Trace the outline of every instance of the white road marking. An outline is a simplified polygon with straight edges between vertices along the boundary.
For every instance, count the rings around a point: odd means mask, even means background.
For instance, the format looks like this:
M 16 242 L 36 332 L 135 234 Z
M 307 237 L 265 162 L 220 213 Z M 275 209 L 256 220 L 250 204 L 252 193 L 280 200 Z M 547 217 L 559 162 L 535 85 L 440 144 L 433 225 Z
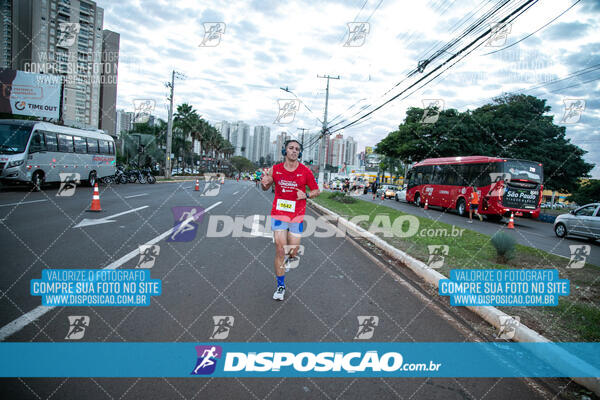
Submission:
M 147 193 L 143 193 L 141 194 L 134 195 L 128 196 L 123 197 L 127 199 L 141 196 L 143 196 L 147 195 Z
M 21 330 L 26 326 L 39 318 L 56 307 L 54 306 L 39 306 L 9 323 L 0 329 L 0 341 L 4 341 L 5 339 Z M 128 253 L 114 262 L 102 268 L 106 270 L 108 269 L 113 270 L 121 266 L 126 262 L 139 255 L 139 248 Z M 168 236 L 173 232 L 174 228 L 170 228 L 170 229 L 158 236 L 145 243 L 145 245 L 150 245 L 155 244 Z M 223 203 L 220 201 L 203 210 L 200 215 Z M 193 216 L 182 222 L 185 224 L 192 221 L 194 218 Z
M 232 194 L 235 195 L 240 192 L 238 191 L 237 191 Z
M 40 199 L 42 200 L 37 200 L 20 202 L 7 204 L 1 204 L 0 207 L 10 206 L 26 204 L 32 203 L 43 202 L 48 200 L 46 199 Z
M 97 219 L 84 219 L 78 224 L 72 228 L 79 228 L 88 226 L 93 225 L 115 222 L 116 221 L 109 218 L 113 218 L 147 208 L 148 206 L 144 206 L 126 211 L 109 216 Z

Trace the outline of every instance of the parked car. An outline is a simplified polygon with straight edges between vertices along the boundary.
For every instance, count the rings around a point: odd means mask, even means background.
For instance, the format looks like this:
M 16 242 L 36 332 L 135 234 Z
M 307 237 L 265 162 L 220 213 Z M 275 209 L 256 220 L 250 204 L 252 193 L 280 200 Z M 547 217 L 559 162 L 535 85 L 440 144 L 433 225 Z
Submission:
M 398 201 L 406 202 L 406 186 L 404 186 L 397 191 L 396 190 L 395 196 L 395 200 Z
M 554 223 L 554 230 L 556 235 L 561 238 L 572 235 L 586 237 L 592 239 L 600 239 L 600 203 L 592 203 L 583 206 L 571 211 L 567 214 L 562 214 L 557 217 Z
M 393 185 L 382 185 L 382 187 L 377 190 L 377 196 L 380 197 L 388 198 L 390 199 L 395 198 L 396 191 L 398 191 L 399 190 L 397 186 Z

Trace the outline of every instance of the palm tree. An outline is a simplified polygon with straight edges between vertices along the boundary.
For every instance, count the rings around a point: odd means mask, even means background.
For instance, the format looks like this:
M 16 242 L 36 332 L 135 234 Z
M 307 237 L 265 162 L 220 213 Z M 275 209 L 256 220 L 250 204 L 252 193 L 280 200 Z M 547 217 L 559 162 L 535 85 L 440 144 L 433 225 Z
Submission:
M 184 161 L 184 169 L 185 167 L 185 154 L 189 148 L 186 144 L 187 138 L 191 136 L 192 142 L 192 150 L 195 139 L 193 133 L 200 118 L 192 106 L 186 103 L 177 106 L 177 111 L 174 115 L 174 131 L 177 131 L 181 136 L 179 140 L 183 154 L 182 154 Z

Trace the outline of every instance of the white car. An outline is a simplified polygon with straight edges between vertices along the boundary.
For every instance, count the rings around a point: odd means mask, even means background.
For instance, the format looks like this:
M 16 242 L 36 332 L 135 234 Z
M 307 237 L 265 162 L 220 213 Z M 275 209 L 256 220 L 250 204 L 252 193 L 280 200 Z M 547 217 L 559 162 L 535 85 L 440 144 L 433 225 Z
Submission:
M 397 201 L 407 202 L 406 197 L 406 188 L 405 186 L 403 187 L 397 191 L 396 190 L 395 199 Z

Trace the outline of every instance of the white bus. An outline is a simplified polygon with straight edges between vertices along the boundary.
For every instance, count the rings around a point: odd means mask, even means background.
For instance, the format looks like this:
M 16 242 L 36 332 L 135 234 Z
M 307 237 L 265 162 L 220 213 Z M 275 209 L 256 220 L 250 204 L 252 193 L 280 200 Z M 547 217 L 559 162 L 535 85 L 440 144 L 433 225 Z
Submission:
M 61 174 L 69 174 L 73 177 L 79 174 L 80 179 L 87 181 L 92 187 L 98 179 L 107 176 L 114 175 L 116 160 L 114 139 L 101 131 L 85 130 L 60 126 L 45 122 L 22 120 L 0 120 L 0 180 L 5 183 L 14 182 L 23 182 L 32 184 L 35 191 L 39 191 L 45 182 L 61 182 Z

